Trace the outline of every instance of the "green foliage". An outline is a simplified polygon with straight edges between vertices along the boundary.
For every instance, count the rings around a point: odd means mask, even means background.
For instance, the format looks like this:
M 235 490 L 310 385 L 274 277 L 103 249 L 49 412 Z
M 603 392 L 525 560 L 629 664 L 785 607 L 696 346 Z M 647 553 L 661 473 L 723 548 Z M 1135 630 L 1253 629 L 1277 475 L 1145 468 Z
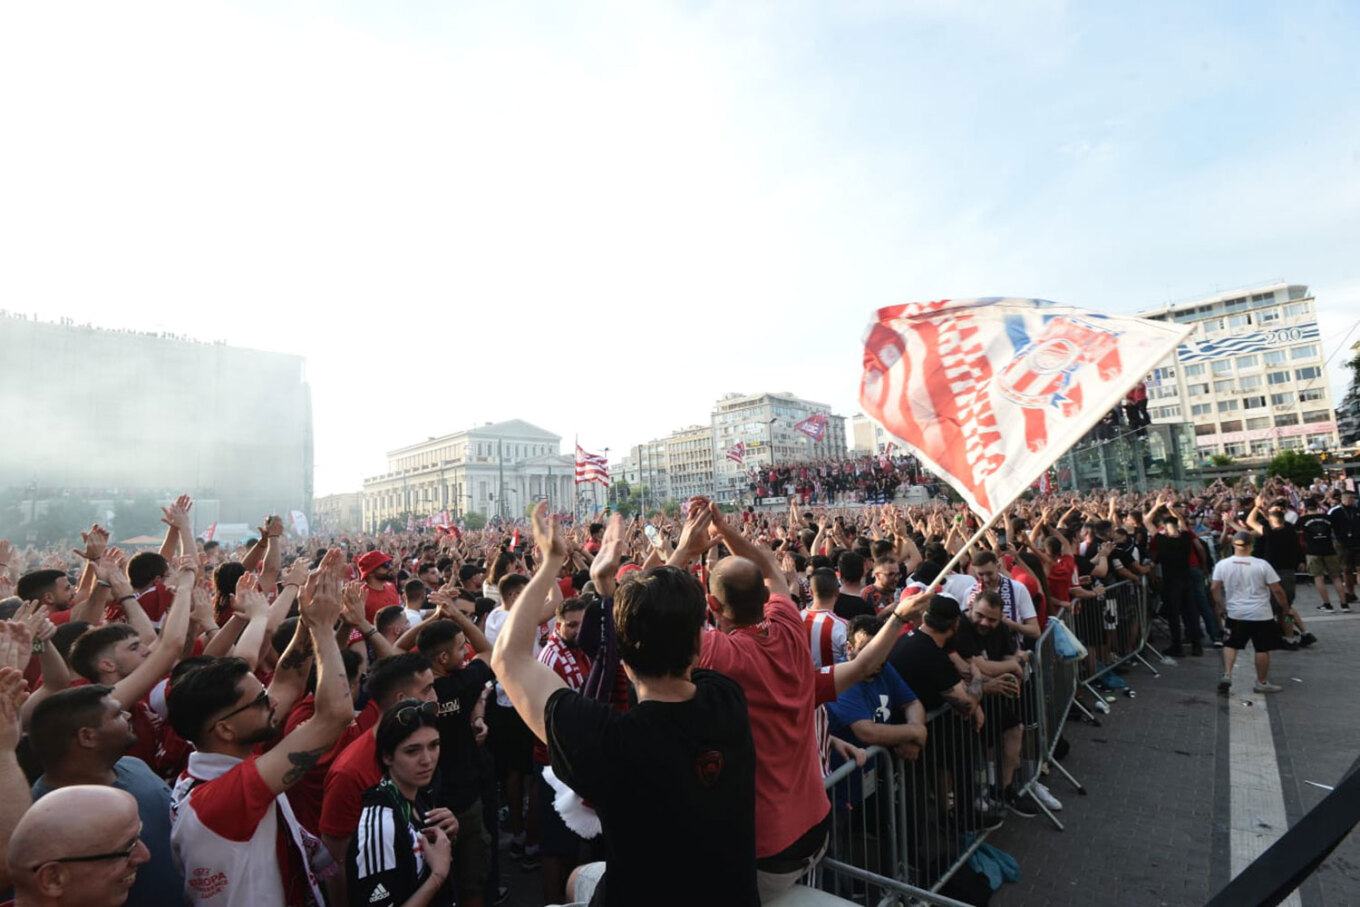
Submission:
M 1297 486 L 1304 486 L 1323 475 L 1324 467 L 1316 455 L 1297 450 L 1285 450 L 1276 455 L 1271 461 L 1268 468 L 1268 475 L 1273 477 L 1277 476 L 1287 479 Z
M 476 512 L 467 512 L 462 518 L 465 527 L 469 530 L 475 531 L 482 529 L 486 525 L 487 519 L 484 515 Z
M 1226 466 L 1230 465 L 1234 462 L 1234 458 L 1230 455 L 1224 454 L 1215 454 L 1210 457 L 1210 462 L 1215 466 Z
M 130 500 L 117 502 L 114 511 L 113 525 L 109 527 L 112 539 L 116 541 L 141 536 L 163 536 L 166 527 L 162 520 L 163 513 L 156 501 L 148 497 L 140 497 Z

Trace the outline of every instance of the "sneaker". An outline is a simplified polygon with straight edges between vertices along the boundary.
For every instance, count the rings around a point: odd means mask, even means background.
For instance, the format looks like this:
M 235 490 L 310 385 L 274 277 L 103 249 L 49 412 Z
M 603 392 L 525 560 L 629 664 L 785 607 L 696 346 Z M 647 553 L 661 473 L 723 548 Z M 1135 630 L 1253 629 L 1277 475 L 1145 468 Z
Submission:
M 1096 698 L 1093 703 L 1094 709 L 1099 712 L 1107 715 L 1110 711 L 1110 707 L 1104 699 L 1100 698 Z
M 1052 794 L 1046 786 L 1036 781 L 1031 788 L 1031 794 L 1050 811 L 1061 811 L 1063 808 L 1062 803 L 1055 797 Z
M 1032 818 L 1037 814 L 1033 807 L 1026 803 L 1028 796 L 1021 797 L 1012 785 L 1003 793 L 1003 802 L 1006 809 L 1018 816 L 1025 818 Z
M 1299 645 L 1304 648 L 1306 648 L 1316 643 L 1317 641 L 1316 637 L 1310 632 L 1305 632 L 1299 639 Z
M 1340 606 L 1340 610 L 1344 613 L 1351 613 L 1351 608 L 1349 602 L 1343 602 Z
M 1217 687 L 1219 692 L 1223 694 L 1227 694 L 1230 691 L 1232 683 L 1231 676 L 1225 672 L 1219 679 Z
M 1336 611 L 1330 602 L 1323 602 L 1322 604 L 1318 605 L 1317 610 L 1324 612 L 1331 613 Z
M 1217 649 L 1223 649 L 1224 645 L 1222 638 L 1217 638 L 1213 640 L 1213 647 Z
M 1272 693 L 1279 692 L 1283 689 L 1281 686 L 1268 682 L 1261 682 L 1257 681 L 1253 688 L 1254 692 L 1261 693 Z
M 1286 650 L 1295 651 L 1299 649 L 1299 644 L 1297 641 L 1290 639 L 1284 639 L 1281 643 Z

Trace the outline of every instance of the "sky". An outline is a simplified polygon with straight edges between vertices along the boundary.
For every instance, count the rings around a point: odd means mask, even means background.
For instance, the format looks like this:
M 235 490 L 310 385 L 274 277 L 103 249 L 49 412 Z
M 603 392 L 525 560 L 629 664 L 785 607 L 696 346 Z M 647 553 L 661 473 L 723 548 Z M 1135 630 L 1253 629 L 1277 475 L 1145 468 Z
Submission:
M 280 2 L 128 2 L 11 3 L 0 6 L 0 116 L 0 307 L 43 317 L 170 332 L 305 356 L 313 397 L 317 494 L 348 491 L 385 469 L 385 451 L 485 422 L 521 418 L 595 450 L 615 451 L 707 418 L 724 392 L 787 391 L 855 413 L 863 329 L 878 306 L 929 299 L 1021 295 L 1120 313 L 1279 279 L 1313 288 L 1327 353 L 1360 337 L 1360 205 L 1360 6 L 1344 3 L 797 2 Z M 1331 361 L 1333 395 L 1344 392 L 1343 352 Z

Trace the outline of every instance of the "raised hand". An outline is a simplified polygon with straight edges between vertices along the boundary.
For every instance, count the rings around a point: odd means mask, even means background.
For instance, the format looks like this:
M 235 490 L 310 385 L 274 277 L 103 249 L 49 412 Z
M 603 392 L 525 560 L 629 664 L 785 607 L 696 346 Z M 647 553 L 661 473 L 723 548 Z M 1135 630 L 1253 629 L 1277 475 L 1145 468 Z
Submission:
M 258 577 L 251 573 L 245 573 L 237 581 L 233 602 L 233 607 L 249 620 L 268 615 L 268 603 L 259 585 Z
M 344 584 L 341 596 L 341 618 L 348 624 L 356 626 L 364 621 L 365 615 L 365 604 L 367 592 L 367 588 L 362 581 L 352 581 Z
M 280 579 L 283 585 L 295 585 L 300 589 L 303 583 L 305 583 L 310 572 L 309 564 L 305 558 L 296 558 Z
M 260 528 L 261 537 L 279 538 L 283 533 L 284 527 L 282 517 L 278 515 L 269 515 L 266 520 L 264 526 Z
M 591 565 L 591 578 L 602 598 L 611 598 L 617 585 L 616 576 L 623 554 L 625 531 L 623 517 L 616 512 L 610 519 L 601 540 L 601 547 Z
M 565 560 L 568 554 L 567 542 L 555 515 L 548 516 L 548 501 L 542 500 L 535 506 L 531 519 L 531 528 L 535 543 L 545 559 Z
M 20 737 L 20 710 L 27 697 L 27 685 L 20 669 L 10 666 L 0 667 L 0 751 L 12 752 L 18 744 Z
M 314 630 L 329 632 L 334 626 L 341 613 L 341 581 L 343 573 L 343 555 L 339 548 L 330 548 L 315 571 L 311 572 L 306 583 L 302 587 L 300 597 L 300 618 Z
M 72 553 L 90 561 L 96 561 L 102 556 L 107 546 L 109 535 L 108 531 L 97 524 L 93 524 L 89 532 L 80 532 L 84 547 L 71 549 Z
M 22 672 L 27 666 L 32 655 L 32 647 L 33 635 L 27 625 L 20 621 L 12 620 L 0 621 L 0 668 L 11 667 Z

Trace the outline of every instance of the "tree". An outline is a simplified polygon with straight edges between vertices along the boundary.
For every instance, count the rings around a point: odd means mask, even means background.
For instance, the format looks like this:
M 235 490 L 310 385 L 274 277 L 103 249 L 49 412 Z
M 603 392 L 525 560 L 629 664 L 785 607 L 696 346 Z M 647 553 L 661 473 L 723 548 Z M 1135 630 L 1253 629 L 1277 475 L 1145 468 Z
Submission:
M 1234 462 L 1234 458 L 1230 455 L 1224 454 L 1214 454 L 1209 458 L 1212 465 L 1221 467 L 1230 465 Z
M 1316 455 L 1296 450 L 1285 450 L 1276 455 L 1271 461 L 1268 468 L 1268 475 L 1285 478 L 1297 486 L 1305 486 L 1323 475 L 1324 467 Z
M 487 519 L 484 515 L 476 512 L 468 512 L 462 517 L 464 526 L 469 530 L 474 531 L 482 529 L 486 525 Z
M 142 536 L 163 536 L 166 528 L 162 520 L 162 510 L 155 500 L 148 497 L 137 497 L 131 500 L 119 501 L 115 506 L 113 524 L 110 529 L 114 541 Z

